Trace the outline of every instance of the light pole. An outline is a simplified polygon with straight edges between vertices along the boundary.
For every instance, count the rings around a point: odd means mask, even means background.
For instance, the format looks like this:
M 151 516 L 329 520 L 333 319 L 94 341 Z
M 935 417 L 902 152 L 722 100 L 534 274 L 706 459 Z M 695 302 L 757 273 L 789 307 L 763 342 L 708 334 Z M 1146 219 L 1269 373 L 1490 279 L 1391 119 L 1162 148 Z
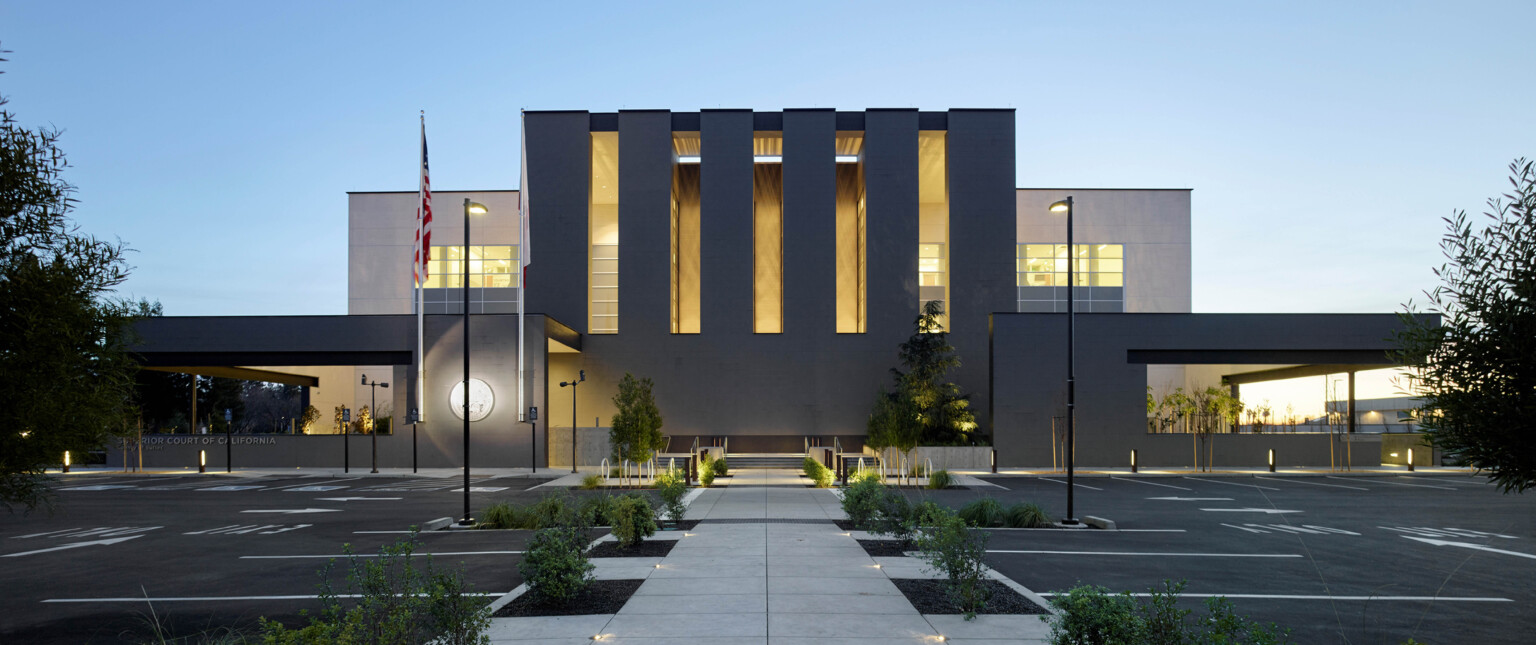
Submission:
M 530 455 L 532 473 L 537 473 L 537 465 L 536 461 L 537 451 L 536 439 L 537 431 L 538 410 L 537 406 L 530 406 L 527 414 L 527 418 L 531 424 L 530 444 L 531 456 Z
M 1067 445 L 1066 449 L 1067 479 L 1067 511 L 1062 524 L 1074 525 L 1078 523 L 1074 513 L 1075 417 L 1075 317 L 1074 307 L 1076 282 L 1075 278 L 1076 256 L 1073 240 L 1073 211 L 1074 201 L 1072 196 L 1068 196 L 1065 200 L 1057 201 L 1050 206 L 1050 211 L 1056 213 L 1066 212 L 1066 253 L 1068 265 L 1067 306 L 1068 319 L 1067 332 L 1067 390 L 1066 407 Z
M 379 472 L 377 468 L 377 424 L 378 412 L 376 404 L 376 391 L 377 387 L 382 387 L 387 389 L 390 385 L 386 382 L 381 383 L 377 381 L 370 382 L 365 373 L 363 374 L 361 384 L 370 387 L 370 399 L 371 403 L 370 412 L 370 433 L 372 436 L 372 466 L 371 473 L 376 474 Z
M 464 247 L 461 254 L 463 305 L 463 439 L 464 465 L 464 513 L 459 525 L 468 527 L 473 523 L 470 514 L 470 371 L 469 261 L 471 234 L 470 214 L 487 214 L 488 208 L 465 197 L 464 204 Z
M 585 380 L 584 370 L 579 370 L 579 379 L 570 381 L 563 381 L 559 384 L 561 388 L 569 386 L 572 388 L 572 420 L 571 439 L 572 447 L 571 449 L 572 473 L 577 473 L 576 448 L 576 417 L 576 386 Z

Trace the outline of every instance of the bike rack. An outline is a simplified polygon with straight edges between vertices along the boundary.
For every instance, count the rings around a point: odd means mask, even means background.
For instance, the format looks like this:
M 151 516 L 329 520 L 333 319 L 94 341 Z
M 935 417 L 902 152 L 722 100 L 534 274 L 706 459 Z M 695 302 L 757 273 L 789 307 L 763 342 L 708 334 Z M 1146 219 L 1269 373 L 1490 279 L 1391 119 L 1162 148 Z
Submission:
M 603 458 L 600 464 L 601 472 L 603 479 L 604 485 L 607 485 L 610 479 L 610 465 L 607 458 Z
M 925 477 L 931 481 L 933 470 L 931 458 L 925 458 L 925 471 L 924 469 Z

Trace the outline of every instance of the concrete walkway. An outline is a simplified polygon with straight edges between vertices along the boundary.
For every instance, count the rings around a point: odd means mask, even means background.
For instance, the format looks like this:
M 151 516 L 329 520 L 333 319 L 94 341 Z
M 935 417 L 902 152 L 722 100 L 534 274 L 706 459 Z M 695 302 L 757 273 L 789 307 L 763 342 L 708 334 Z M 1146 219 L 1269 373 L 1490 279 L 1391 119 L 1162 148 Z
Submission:
M 740 470 L 700 494 L 692 503 L 687 518 L 705 520 L 690 532 L 659 532 L 653 539 L 675 539 L 679 542 L 666 558 L 594 558 L 599 579 L 645 579 L 644 583 L 617 614 L 563 617 L 493 619 L 490 634 L 493 643 L 579 644 L 584 643 L 677 643 L 685 639 L 715 644 L 790 645 L 833 643 L 852 645 L 895 643 L 1043 643 L 1049 628 L 1035 616 L 981 616 L 967 623 L 958 615 L 921 615 L 897 589 L 891 578 L 933 578 L 915 558 L 870 558 L 856 542 L 862 533 L 841 531 L 830 521 L 844 517 L 834 491 L 806 487 L 807 480 L 789 470 Z

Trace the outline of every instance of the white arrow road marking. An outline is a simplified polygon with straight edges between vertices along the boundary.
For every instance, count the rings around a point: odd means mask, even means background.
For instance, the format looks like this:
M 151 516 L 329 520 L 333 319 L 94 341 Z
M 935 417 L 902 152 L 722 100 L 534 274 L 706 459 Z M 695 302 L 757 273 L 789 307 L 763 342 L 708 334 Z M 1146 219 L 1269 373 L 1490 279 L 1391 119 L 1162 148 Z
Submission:
M 315 498 L 319 501 L 336 501 L 341 502 L 367 500 L 400 500 L 403 498 L 397 497 L 336 497 L 334 498 Z
M 1126 481 L 1143 484 L 1189 491 L 1194 490 L 1189 488 L 1147 481 L 1143 481 L 1139 479 L 1128 478 L 1110 477 L 1112 479 L 1119 481 Z
M 1249 487 L 1252 488 L 1277 491 L 1281 489 L 1250 484 L 1246 484 L 1209 479 L 1190 477 L 1185 476 L 1184 479 L 1235 486 Z
M 1103 489 L 1085 485 L 1074 482 L 1073 481 L 1073 485 L 1082 488 L 1086 488 L 1092 490 L 1102 491 Z M 1045 481 L 1049 481 L 1055 483 L 1067 484 L 1067 482 L 1054 479 L 1047 478 L 1041 477 L 1040 480 Z
M 1532 554 L 1506 550 L 1470 543 L 1440 540 L 1410 536 L 1405 536 L 1406 539 L 1418 541 L 1437 546 L 1453 546 L 1509 555 L 1532 559 L 1536 559 L 1536 554 Z
M 988 550 L 987 553 L 1022 554 L 1073 555 L 1135 556 L 1176 557 L 1228 557 L 1251 558 L 1301 558 L 1301 554 L 1252 554 L 1230 553 L 1175 553 L 1153 552 L 1116 552 L 1094 551 L 1063 551 L 1041 550 Z
M 66 544 L 50 548 L 36 550 L 2 555 L 0 557 L 16 557 L 49 552 L 96 545 L 109 545 L 123 542 L 141 537 L 143 535 L 133 535 L 130 536 Z
M 240 511 L 243 513 L 265 513 L 288 514 L 305 514 L 312 513 L 339 512 L 339 509 L 304 508 L 306 509 L 284 509 L 262 510 L 250 510 Z
M 1297 510 L 1267 509 L 1259 508 L 1201 508 L 1200 511 L 1221 512 L 1252 512 L 1270 514 L 1276 514 L 1297 513 L 1304 512 Z
M 1150 497 L 1146 499 L 1153 500 L 1184 501 L 1232 501 L 1232 498 L 1210 498 L 1198 497 L 1186 498 L 1174 496 L 1168 497 Z

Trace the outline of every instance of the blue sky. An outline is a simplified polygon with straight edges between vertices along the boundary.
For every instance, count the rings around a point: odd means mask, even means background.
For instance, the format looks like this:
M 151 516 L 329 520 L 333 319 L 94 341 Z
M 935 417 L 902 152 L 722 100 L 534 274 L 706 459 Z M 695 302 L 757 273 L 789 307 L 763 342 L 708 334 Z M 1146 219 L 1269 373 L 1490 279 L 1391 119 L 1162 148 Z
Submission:
M 518 109 L 714 108 L 1012 107 L 1017 109 L 1019 187 L 1193 187 L 1194 308 L 1202 312 L 1390 312 L 1432 285 L 1443 218 L 1457 208 L 1476 212 L 1507 187 L 1505 166 L 1516 156 L 1536 156 L 1536 84 L 1529 83 L 1536 42 L 1513 28 L 1536 20 L 1536 3 L 1013 3 L 387 3 L 373 2 L 163 3 L 0 2 L 0 46 L 9 50 L 0 89 L 23 124 L 62 127 L 84 231 L 128 242 L 136 268 L 125 292 L 162 301 L 168 314 L 320 314 L 346 311 L 346 191 L 416 189 L 417 111 L 427 111 L 434 184 L 439 190 L 517 187 Z

